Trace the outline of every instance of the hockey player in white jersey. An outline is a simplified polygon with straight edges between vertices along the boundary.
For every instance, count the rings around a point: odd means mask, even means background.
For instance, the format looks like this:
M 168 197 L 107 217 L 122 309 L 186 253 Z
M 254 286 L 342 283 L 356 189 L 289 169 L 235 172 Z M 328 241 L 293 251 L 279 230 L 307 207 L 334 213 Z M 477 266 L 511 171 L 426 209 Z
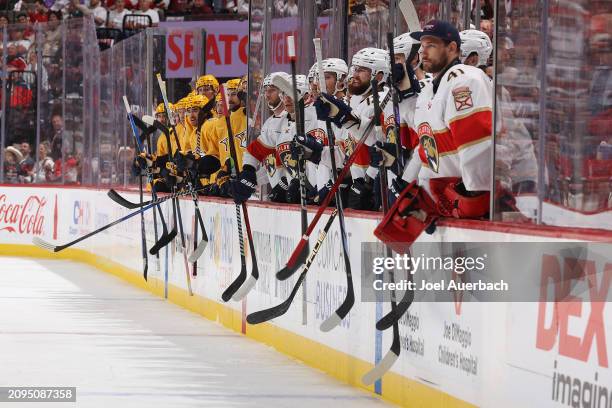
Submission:
M 262 126 L 260 134 L 265 134 L 260 140 L 271 140 L 276 137 L 267 135 L 269 132 L 273 135 L 279 134 L 284 126 L 286 116 L 287 116 L 281 97 L 281 93 L 277 87 L 273 85 L 272 80 L 274 75 L 286 75 L 285 73 L 275 72 L 265 77 L 263 81 L 264 98 L 268 107 L 272 113 L 266 120 Z M 282 163 L 278 160 L 274 151 L 267 156 L 263 161 L 265 165 L 271 189 L 269 196 L 270 201 L 282 203 L 288 202 L 286 196 L 289 185 L 288 182 L 288 174 Z
M 372 89 L 371 80 L 376 79 L 380 85 L 385 82 L 390 71 L 390 66 L 388 52 L 375 48 L 364 48 L 353 56 L 350 72 L 352 78 L 348 85 L 348 90 L 351 96 L 349 105 L 327 93 L 322 93 L 315 102 L 318 119 L 323 120 L 329 119 L 346 133 L 345 137 L 340 136 L 337 138 L 345 140 L 344 152 L 347 156 L 352 154 L 358 141 L 372 119 L 374 112 L 372 92 L 378 92 L 381 100 L 385 98 L 387 89 L 380 86 L 376 90 Z M 373 206 L 372 192 L 373 186 L 373 179 L 377 176 L 378 169 L 369 166 L 370 160 L 368 149 L 365 144 L 356 153 L 356 158 L 351 168 L 353 183 L 349 191 L 348 208 L 370 210 Z M 367 146 L 383 139 L 383 135 L 373 131 L 368 137 Z M 337 158 L 338 163 L 343 162 Z
M 412 242 L 438 217 L 478 218 L 488 213 L 491 182 L 492 129 L 492 90 L 489 79 L 481 69 L 460 63 L 461 41 L 459 33 L 453 25 L 445 21 L 433 20 L 424 26 L 423 31 L 411 33 L 411 37 L 421 41 L 422 65 L 424 70 L 435 75 L 431 84 L 422 89 L 417 99 L 414 118 L 415 131 L 419 140 L 418 152 L 421 162 L 418 179 L 403 190 L 399 198 L 375 232 L 380 239 L 393 246 L 396 251 L 404 253 Z
M 473 29 L 465 30 L 460 33 L 461 43 L 461 62 L 466 65 L 470 65 L 484 69 L 487 65 L 493 49 L 491 41 L 487 34 L 481 31 Z
M 243 157 L 243 167 L 238 180 L 234 185 L 234 199 L 236 203 L 241 203 L 247 200 L 255 190 L 257 183 L 255 173 L 260 164 L 269 154 L 275 154 L 277 162 L 285 167 L 290 177 L 287 193 L 287 202 L 298 203 L 300 198 L 299 183 L 297 176 L 297 161 L 292 154 L 292 144 L 296 137 L 295 116 L 295 104 L 292 97 L 291 77 L 285 72 L 272 76 L 272 83 L 279 88 L 286 113 L 272 131 L 262 132 L 257 139 L 250 143 Z M 306 144 L 314 162 L 319 162 L 314 155 L 320 155 L 322 145 L 313 135 L 322 130 L 318 128 L 318 123 L 314 109 L 305 107 L 304 127 L 305 131 L 309 136 Z M 298 98 L 302 100 L 308 97 L 309 91 L 306 76 L 297 74 Z M 310 183 L 314 184 L 313 180 L 316 176 L 316 171 L 310 175 Z

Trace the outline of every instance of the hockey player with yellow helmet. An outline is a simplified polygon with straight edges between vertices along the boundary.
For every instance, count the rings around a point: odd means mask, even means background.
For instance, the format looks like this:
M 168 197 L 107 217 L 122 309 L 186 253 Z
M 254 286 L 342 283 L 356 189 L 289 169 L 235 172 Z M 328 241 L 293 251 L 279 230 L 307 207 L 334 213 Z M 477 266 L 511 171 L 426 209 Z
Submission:
M 209 194 L 214 195 L 229 196 L 229 186 L 228 181 L 230 172 L 229 159 L 231 159 L 228 133 L 225 119 L 219 118 L 204 127 L 201 142 L 207 156 L 212 156 L 217 158 L 221 164 L 221 168 L 216 176 L 216 186 L 213 187 Z M 236 149 L 238 163 L 237 164 L 239 170 L 242 165 L 242 156 L 247 144 L 247 122 L 246 109 L 243 100 L 239 95 L 243 92 L 242 79 L 237 78 L 229 81 L 225 84 L 230 113 L 230 122 L 234 137 L 234 145 Z
M 195 90 L 197 94 L 202 95 L 206 97 L 210 100 L 215 98 L 219 91 L 219 83 L 217 79 L 212 75 L 208 74 L 206 75 L 200 76 L 196 82 Z

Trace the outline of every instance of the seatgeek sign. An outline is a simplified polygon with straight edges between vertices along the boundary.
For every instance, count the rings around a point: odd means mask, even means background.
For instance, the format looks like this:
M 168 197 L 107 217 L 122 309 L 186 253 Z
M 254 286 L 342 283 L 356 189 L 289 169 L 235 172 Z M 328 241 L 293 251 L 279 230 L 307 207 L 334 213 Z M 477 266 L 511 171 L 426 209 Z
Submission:
M 168 78 L 193 78 L 196 65 L 196 60 L 198 53 L 196 49 L 196 35 L 204 30 L 207 36 L 205 49 L 206 73 L 222 77 L 238 77 L 243 75 L 247 72 L 248 52 L 248 21 L 195 21 L 191 22 L 168 22 L 160 23 L 160 26 L 167 29 L 166 42 L 166 73 Z

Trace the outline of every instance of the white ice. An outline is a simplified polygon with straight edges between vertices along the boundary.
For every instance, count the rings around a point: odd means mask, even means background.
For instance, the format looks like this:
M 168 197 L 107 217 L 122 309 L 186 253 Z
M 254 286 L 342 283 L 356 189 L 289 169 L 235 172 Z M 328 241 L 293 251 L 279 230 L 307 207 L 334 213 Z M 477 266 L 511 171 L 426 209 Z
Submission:
M 0 403 L 0 407 L 16 406 L 20 408 L 48 406 L 59 407 L 195 407 L 361 407 L 386 405 L 374 396 L 344 384 L 256 342 L 130 285 L 122 280 L 79 263 L 6 257 L 0 259 L 0 386 L 77 386 L 77 403 L 60 404 L 22 403 L 16 404 Z

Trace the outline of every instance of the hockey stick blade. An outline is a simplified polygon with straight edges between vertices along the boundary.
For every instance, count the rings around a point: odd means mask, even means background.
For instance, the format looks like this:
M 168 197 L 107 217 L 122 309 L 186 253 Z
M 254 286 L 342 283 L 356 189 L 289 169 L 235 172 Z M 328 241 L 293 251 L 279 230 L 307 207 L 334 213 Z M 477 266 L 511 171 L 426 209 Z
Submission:
M 412 303 L 414 299 L 414 291 L 407 290 L 402 299 L 397 305 L 396 309 L 392 310 L 380 319 L 376 324 L 376 330 L 382 331 L 392 327 L 395 322 L 398 322 L 408 309 Z
M 250 291 L 255 285 L 257 281 L 257 277 L 256 279 L 253 275 L 250 275 L 247 279 L 246 281 L 232 297 L 233 301 L 239 301 L 243 299 Z
M 150 248 L 149 253 L 152 255 L 156 255 L 161 249 L 167 245 L 176 237 L 178 232 L 177 231 L 176 227 L 174 227 L 168 234 L 164 235 L 162 235 L 158 241 Z
M 297 293 L 306 274 L 305 272 L 302 272 L 297 281 L 289 297 L 285 301 L 280 304 L 276 306 L 249 314 L 246 319 L 249 324 L 254 325 L 262 323 L 284 315 L 288 310 L 292 303 Z
M 242 285 L 245 281 L 247 277 L 247 273 L 246 264 L 243 264 L 239 275 L 238 276 L 222 294 L 222 300 L 225 302 L 229 301 L 236 292 Z
M 330 331 L 334 328 L 337 327 L 346 316 L 354 304 L 355 300 L 354 294 L 348 291 L 348 294 L 344 301 L 338 309 L 324 321 L 321 323 L 320 328 L 321 331 L 326 332 Z
M 383 359 L 374 367 L 362 377 L 362 383 L 365 385 L 370 385 L 382 377 L 385 373 L 389 371 L 399 357 L 399 354 L 395 352 L 392 347 L 387 353 Z
M 296 260 L 290 264 L 288 261 L 287 265 L 277 272 L 276 276 L 278 280 L 283 281 L 290 277 L 303 265 L 306 260 L 308 256 L 309 250 L 308 245 L 303 245 L 303 249 L 299 254 Z M 305 241 L 306 243 L 309 241 Z
M 131 209 L 135 209 L 141 207 L 141 205 L 137 203 L 133 203 L 129 201 L 124 198 L 118 193 L 113 189 L 111 189 L 107 192 L 107 196 L 112 200 L 118 204 L 126 208 Z M 149 204 L 149 202 L 143 202 L 143 206 Z
M 258 324 L 280 316 L 287 312 L 308 271 L 320 249 L 320 248 L 328 233 L 333 221 L 338 213 L 336 208 L 332 213 L 323 229 L 319 235 L 318 239 L 308 257 L 301 273 L 289 296 L 285 301 L 278 305 L 267 309 L 252 313 L 246 317 L 249 324 Z
M 147 281 L 148 279 L 148 260 L 147 260 L 144 267 L 143 274 L 144 280 Z
M 193 263 L 194 263 L 200 258 L 208 244 L 208 240 L 206 240 L 202 239 L 194 251 L 190 254 L 188 258 L 188 262 Z
M 60 246 L 57 246 L 50 243 L 38 237 L 33 237 L 32 242 L 34 245 L 52 252 L 58 252 Z
M 408 26 L 408 31 L 411 32 L 420 31 L 421 27 L 417 12 L 413 3 L 411 0 L 401 0 L 398 5 L 399 8 Z

